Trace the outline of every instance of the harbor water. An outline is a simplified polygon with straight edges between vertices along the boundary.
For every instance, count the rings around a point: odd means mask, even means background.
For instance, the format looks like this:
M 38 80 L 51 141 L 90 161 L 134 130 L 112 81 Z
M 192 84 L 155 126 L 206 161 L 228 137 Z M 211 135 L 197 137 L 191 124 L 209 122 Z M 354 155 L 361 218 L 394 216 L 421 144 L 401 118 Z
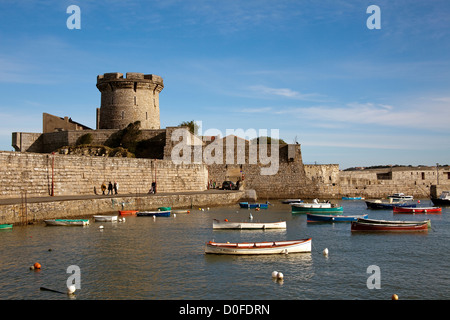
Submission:
M 13 229 L 0 231 L 0 299 L 48 300 L 68 300 L 68 295 L 39 289 L 43 287 L 63 292 L 67 291 L 67 281 L 71 275 L 70 266 L 79 266 L 79 288 L 72 299 L 82 300 L 298 300 L 338 299 L 389 300 L 394 293 L 402 300 L 450 298 L 450 276 L 448 271 L 450 260 L 450 208 L 443 208 L 442 214 L 395 214 L 390 210 L 369 210 L 363 201 L 339 201 L 346 215 L 358 215 L 368 213 L 370 219 L 405 220 L 431 220 L 431 228 L 428 232 L 412 233 L 351 233 L 349 222 L 327 223 L 311 223 L 306 221 L 306 214 L 293 214 L 289 205 L 274 199 L 268 209 L 242 209 L 237 206 L 190 209 L 190 214 L 179 213 L 170 217 L 126 217 L 126 222 L 92 222 L 87 227 L 49 227 L 43 223 L 25 226 L 14 226 Z M 204 247 L 207 241 L 238 242 L 290 240 L 312 238 L 312 252 L 303 254 L 286 254 L 262 256 L 237 256 L 204 254 Z M 287 230 L 212 230 L 212 220 L 249 221 L 250 212 L 254 222 L 287 221 Z M 273 271 L 283 272 L 284 277 L 282 281 L 271 278 Z M 36 261 L 42 265 L 40 270 L 29 269 Z M 429 200 L 422 200 L 423 207 L 432 205 Z M 324 248 L 328 248 L 328 257 L 323 254 Z M 373 273 L 374 267 L 379 268 L 377 274 Z M 371 285 L 376 282 L 378 287 Z

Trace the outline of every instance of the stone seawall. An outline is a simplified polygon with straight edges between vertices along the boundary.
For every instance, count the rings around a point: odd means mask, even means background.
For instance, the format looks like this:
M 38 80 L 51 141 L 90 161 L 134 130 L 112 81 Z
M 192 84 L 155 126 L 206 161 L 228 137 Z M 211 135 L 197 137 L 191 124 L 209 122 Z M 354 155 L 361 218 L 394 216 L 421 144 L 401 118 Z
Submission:
M 114 197 L 102 196 L 90 196 L 74 198 L 66 197 L 45 197 L 38 199 L 31 200 L 26 203 L 20 202 L 20 199 L 7 201 L 3 199 L 0 205 L 0 224 L 24 224 L 38 222 L 48 219 L 59 218 L 69 218 L 88 217 L 98 214 L 118 214 L 118 210 L 155 210 L 159 207 L 164 206 L 169 206 L 175 209 L 182 208 L 192 208 L 196 210 L 200 207 L 212 206 L 231 205 L 236 204 L 244 195 L 245 191 L 205 191 L 203 192 L 196 192 L 174 193 L 143 195 L 127 195 Z
M 52 195 L 52 190 L 54 195 L 94 195 L 94 186 L 100 195 L 102 182 L 117 181 L 119 185 L 119 194 L 129 193 L 147 193 L 153 182 L 157 182 L 157 192 L 198 191 L 203 191 L 207 189 L 208 173 L 207 167 L 202 164 L 186 164 L 176 165 L 167 160 L 156 160 L 152 159 L 95 157 L 53 154 L 47 154 L 12 152 L 1 151 L 0 156 L 0 198 L 19 198 L 26 192 L 28 197 L 39 197 Z

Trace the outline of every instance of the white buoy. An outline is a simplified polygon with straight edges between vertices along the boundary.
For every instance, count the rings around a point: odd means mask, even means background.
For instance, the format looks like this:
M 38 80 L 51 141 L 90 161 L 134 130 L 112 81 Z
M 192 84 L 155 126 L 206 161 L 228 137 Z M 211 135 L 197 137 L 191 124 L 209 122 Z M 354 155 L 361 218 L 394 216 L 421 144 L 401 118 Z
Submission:
M 156 218 L 155 214 L 154 216 L 153 214 L 153 220 L 157 219 Z
M 253 217 L 251 213 L 249 215 L 249 219 L 252 220 L 253 220 Z
M 329 253 L 328 248 L 325 248 L 323 251 L 323 255 L 326 256 L 328 256 L 328 251 Z
M 125 216 L 123 219 L 122 217 L 122 222 L 125 222 L 126 221 Z
M 272 273 L 272 277 L 275 278 L 277 278 L 278 275 L 278 271 L 273 271 Z
M 176 214 L 173 214 L 173 217 L 176 218 Z
M 67 292 L 69 294 L 74 294 L 76 290 L 76 289 L 75 285 L 72 285 L 68 287 Z
M 98 227 L 100 228 L 99 229 L 101 230 L 105 227 L 102 225 Z
M 278 271 L 277 278 L 277 279 L 282 280 L 280 279 L 284 279 L 284 277 L 283 273 L 279 272 Z

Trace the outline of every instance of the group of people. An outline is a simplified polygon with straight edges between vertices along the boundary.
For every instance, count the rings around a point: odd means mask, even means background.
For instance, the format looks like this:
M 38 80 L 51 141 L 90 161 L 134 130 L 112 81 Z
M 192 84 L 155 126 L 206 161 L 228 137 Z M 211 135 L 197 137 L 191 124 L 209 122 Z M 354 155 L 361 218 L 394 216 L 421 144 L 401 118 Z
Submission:
M 108 191 L 107 195 L 118 194 L 118 184 L 115 180 L 114 183 L 114 185 L 110 180 L 107 188 L 105 182 L 103 182 L 101 186 L 102 194 L 105 195 L 106 188 Z

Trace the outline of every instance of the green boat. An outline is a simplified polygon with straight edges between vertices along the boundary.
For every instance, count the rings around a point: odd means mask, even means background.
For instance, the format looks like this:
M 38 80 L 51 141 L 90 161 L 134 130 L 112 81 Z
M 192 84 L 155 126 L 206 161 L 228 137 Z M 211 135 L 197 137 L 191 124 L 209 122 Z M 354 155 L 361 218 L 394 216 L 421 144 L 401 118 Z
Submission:
M 0 230 L 3 230 L 12 229 L 13 225 L 14 224 L 0 224 Z
M 307 213 L 305 212 L 313 213 L 324 212 L 334 214 L 342 214 L 343 212 L 343 208 L 344 207 L 329 203 L 293 203 L 292 205 L 291 203 L 292 212 L 295 213 Z
M 159 206 L 158 211 L 171 211 L 171 207 L 160 207 Z

